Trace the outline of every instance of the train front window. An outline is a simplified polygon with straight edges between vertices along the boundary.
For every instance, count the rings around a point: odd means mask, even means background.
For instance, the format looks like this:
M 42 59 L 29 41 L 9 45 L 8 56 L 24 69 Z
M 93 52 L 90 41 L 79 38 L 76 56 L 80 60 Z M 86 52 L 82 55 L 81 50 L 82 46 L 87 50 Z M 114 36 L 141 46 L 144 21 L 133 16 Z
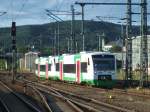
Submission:
M 93 58 L 93 62 L 94 70 L 98 71 L 105 70 L 114 70 L 115 68 L 115 62 L 114 58 L 110 57 L 112 58 L 108 57 L 110 58 L 107 57 L 107 59 L 104 55 L 104 57 L 100 56 L 99 58 L 97 57 L 98 58 Z

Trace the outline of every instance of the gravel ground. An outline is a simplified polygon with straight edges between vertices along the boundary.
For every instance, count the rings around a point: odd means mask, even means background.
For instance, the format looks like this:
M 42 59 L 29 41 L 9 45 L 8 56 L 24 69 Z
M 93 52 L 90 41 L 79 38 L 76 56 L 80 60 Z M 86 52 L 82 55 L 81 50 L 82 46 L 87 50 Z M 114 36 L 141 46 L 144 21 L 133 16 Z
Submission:
M 33 110 L 32 110 L 25 104 L 13 94 L 4 87 L 2 86 L 4 85 L 0 85 L 0 91 L 1 89 L 0 93 L 0 97 L 7 106 L 10 112 L 33 112 Z M 22 94 L 22 96 L 26 96 L 24 95 Z M 37 105 L 36 107 L 38 108 Z
M 53 81 L 41 81 L 39 82 L 44 82 L 44 84 L 48 84 L 50 86 L 63 90 L 74 93 L 75 94 L 90 98 L 92 98 L 101 101 L 105 102 L 118 106 L 132 110 L 135 110 L 137 112 L 150 112 L 150 100 L 149 98 L 145 98 L 131 95 L 115 93 L 113 93 L 110 91 L 102 91 L 98 89 L 82 87 L 82 88 L 79 86 L 74 86 L 66 84 L 63 84 L 57 83 Z M 136 92 L 145 94 L 149 94 L 150 92 L 150 90 L 148 89 L 138 90 L 134 88 L 131 88 L 126 91 L 129 91 Z M 32 74 L 24 74 L 25 76 L 28 80 L 37 81 L 37 78 Z M 110 97 L 111 95 L 111 99 Z
M 47 100 L 51 108 L 54 112 L 75 112 L 75 110 L 69 105 L 64 101 L 63 101 L 58 98 L 54 97 L 50 95 L 45 95 L 47 96 Z M 10 77 L 7 75 L 3 76 L 5 75 L 0 74 L 0 80 L 1 80 L 5 81 L 6 84 L 14 90 L 20 93 L 21 93 L 21 95 L 23 95 L 22 92 L 23 94 L 24 89 L 24 85 L 20 83 L 16 82 L 14 83 L 16 84 L 12 84 L 11 81 L 11 77 Z M 29 101 L 31 102 L 33 100 L 39 101 L 42 99 L 38 99 L 40 98 L 33 92 L 32 92 L 31 88 L 26 88 L 26 95 L 28 95 L 26 98 L 26 99 L 31 96 L 32 98 L 33 99 Z M 41 103 L 37 103 L 37 105 L 39 105 L 41 109 L 42 107 L 42 112 L 46 111 L 43 107 Z M 26 112 L 28 112 L 27 110 Z
M 118 94 L 109 92 L 99 91 L 94 91 L 91 89 L 86 89 L 85 87 L 85 89 L 77 87 L 69 86 L 70 85 L 66 86 L 68 85 L 58 84 L 54 83 L 53 85 L 51 82 L 51 86 L 59 89 L 74 93 L 85 97 L 97 99 L 96 100 L 102 101 L 118 106 L 132 110 L 135 110 L 137 112 L 150 112 L 150 99 L 146 99 L 141 97 L 134 96 L 122 94 Z M 111 99 L 108 97 L 112 96 L 112 98 Z
M 97 100 L 102 101 L 118 106 L 132 110 L 136 111 L 137 112 L 150 112 L 150 99 L 136 96 L 118 93 L 112 93 L 111 91 L 105 92 L 107 91 L 101 91 L 97 89 L 95 89 L 89 88 L 91 89 L 84 87 L 86 88 L 75 86 L 64 84 L 62 82 L 62 84 L 51 81 L 41 81 L 48 85 L 59 89 L 74 93 L 78 95 L 85 96 L 83 97 L 93 98 Z M 130 88 L 126 91 L 141 93 L 145 94 L 149 94 L 150 92 L 150 90 L 149 89 L 145 89 L 139 90 L 137 92 L 137 88 Z M 36 77 L 30 74 L 29 77 L 26 74 L 27 79 L 34 81 L 38 80 L 37 79 Z M 109 97 L 111 96 L 112 98 Z

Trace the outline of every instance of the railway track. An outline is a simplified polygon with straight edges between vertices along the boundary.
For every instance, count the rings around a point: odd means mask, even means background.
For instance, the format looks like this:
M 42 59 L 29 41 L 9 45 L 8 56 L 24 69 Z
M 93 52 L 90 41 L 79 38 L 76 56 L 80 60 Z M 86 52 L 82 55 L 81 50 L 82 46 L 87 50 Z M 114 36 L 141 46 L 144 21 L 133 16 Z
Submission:
M 35 88 L 35 84 L 34 86 L 32 85 L 26 85 L 29 87 L 33 88 L 36 93 L 41 97 L 42 101 L 47 109 L 48 112 L 62 112 L 61 108 L 60 110 L 58 106 L 53 104 L 53 106 L 49 100 L 52 100 L 48 98 L 50 97 L 49 93 L 45 92 L 44 88 L 43 90 L 36 87 Z M 78 107 L 68 100 L 64 99 L 60 99 L 63 100 L 60 102 L 64 101 L 62 102 L 66 104 L 67 102 L 67 109 L 65 109 L 71 112 L 84 112 L 82 110 L 78 108 Z M 58 96 L 51 94 L 55 97 L 56 97 Z M 59 96 L 58 98 L 60 98 Z
M 117 89 L 115 88 L 111 89 L 107 89 L 92 87 L 93 86 L 82 85 L 71 83 L 59 81 L 55 81 L 51 80 L 49 82 L 45 81 L 39 81 L 39 82 L 44 84 L 47 85 L 55 84 L 62 85 L 62 84 L 68 86 L 68 85 L 73 87 L 77 87 L 85 89 L 86 87 L 86 89 L 90 89 L 102 92 L 109 92 L 113 93 L 120 94 L 130 95 L 136 97 L 134 96 L 146 98 L 150 98 L 150 92 L 142 92 L 142 93 L 133 91 L 129 91 L 125 89 Z M 34 81 L 36 82 L 37 80 L 35 81 L 35 78 L 34 80 L 31 81 Z M 24 74 L 23 77 L 25 77 Z M 21 74 L 20 76 L 22 76 Z
M 25 89 L 24 90 L 29 96 L 28 92 L 29 91 L 30 91 L 29 93 L 33 93 L 34 91 L 34 95 L 30 95 L 33 97 L 35 96 L 36 98 L 34 99 L 37 99 L 37 95 L 38 97 L 38 101 L 40 97 L 40 101 L 44 106 L 45 108 L 43 109 L 47 111 L 45 112 L 67 112 L 65 111 L 70 112 L 85 112 L 81 110 L 83 109 L 78 108 L 75 104 L 74 104 L 68 100 L 53 95 L 51 95 L 39 90 L 34 86 L 36 85 L 33 85 L 29 84 L 31 85 L 26 84 L 25 86 L 25 83 L 21 81 L 16 80 L 15 83 L 15 85 L 23 86 L 21 87 Z M 11 80 L 8 78 L 7 77 L 7 81 L 6 83 L 10 82 Z M 6 78 L 3 78 L 3 82 L 5 79 Z M 12 88 L 15 89 L 15 87 Z M 8 81 L 9 79 L 10 81 Z M 53 98 L 53 102 L 52 100 Z M 55 102 L 57 103 L 54 103 Z
M 57 96 L 59 95 L 54 94 L 50 94 L 43 89 L 42 91 L 41 87 L 39 90 L 39 88 L 34 85 L 36 84 L 30 84 L 32 83 L 28 84 L 27 82 L 26 87 L 29 87 L 30 88 L 38 94 L 38 96 L 40 96 L 42 104 L 43 103 L 46 108 L 46 112 L 60 112 L 64 111 L 65 112 L 65 111 L 70 112 L 83 112 L 85 111 L 81 111 L 83 110 L 79 108 L 74 104 L 70 101 L 64 98 Z M 53 101 L 49 101 L 52 100 L 54 98 L 54 96 L 56 101 L 56 98 L 59 99 L 59 104 L 61 101 L 61 105 L 58 106 L 56 103 L 55 105 Z M 16 82 L 22 83 L 22 81 L 18 81 Z M 59 107 L 62 106 L 61 108 Z M 61 109 L 64 108 L 63 110 Z
M 73 103 L 74 104 L 83 109 L 83 111 L 84 111 L 88 112 L 86 111 L 99 112 L 133 112 L 133 111 L 126 109 L 122 108 L 112 105 L 102 102 L 98 101 L 94 99 L 87 98 L 77 95 L 75 95 L 75 94 L 60 90 L 57 89 L 52 87 L 45 86 L 45 85 L 33 82 L 32 82 L 25 80 L 28 84 L 33 84 L 34 86 L 35 87 L 41 91 L 46 93 L 48 94 L 52 94 L 54 96 L 58 96 L 56 97 L 62 98 Z
M 37 107 L 30 103 L 26 100 L 20 95 L 12 90 L 6 85 L 2 82 L 0 80 L 0 86 L 1 90 L 0 97 L 0 106 L 1 104 L 0 108 L 2 112 L 41 112 L 41 110 Z
M 56 92 L 51 92 L 38 87 L 39 88 L 36 87 L 41 93 L 42 94 L 44 95 L 48 102 L 48 97 L 50 96 L 58 98 L 62 101 L 66 103 L 68 105 L 68 109 L 69 107 L 72 111 L 73 109 L 73 112 L 82 112 L 84 111 L 69 100 L 62 96 L 62 95 L 54 93 Z M 52 108 L 52 112 L 55 112 L 55 109 L 53 109 L 53 105 L 49 104 L 48 105 Z M 67 109 L 65 110 L 63 111 L 65 111 L 69 110 Z
M 138 112 L 142 112 L 141 111 L 145 112 L 149 112 L 148 105 L 150 105 L 143 100 L 147 100 L 148 101 L 149 96 L 146 92 L 146 95 L 137 93 L 129 92 L 125 90 L 115 89 L 112 90 L 97 88 L 89 86 L 84 86 L 75 84 L 71 84 L 63 82 L 49 81 L 32 80 L 34 79 L 29 77 L 29 80 L 28 80 L 20 75 L 21 76 L 17 79 L 21 81 L 21 82 L 25 82 L 28 86 L 28 84 L 35 87 L 40 87 L 42 88 L 37 88 L 45 98 L 48 103 L 49 107 L 50 105 L 48 100 L 47 100 L 49 95 L 53 97 L 56 97 L 64 101 L 65 102 L 71 102 L 74 106 L 79 108 L 81 112 L 86 110 L 86 112 L 90 110 L 97 111 L 113 111 L 117 112 L 115 111 L 123 112 L 119 110 L 115 110 L 110 108 L 110 110 L 104 109 L 108 107 L 106 106 L 105 108 L 105 104 L 110 104 L 118 106 L 123 108 L 123 109 L 125 108 L 130 111 L 131 110 Z M 92 105 L 95 104 L 92 102 L 100 103 L 99 106 L 101 108 L 97 108 L 96 103 L 96 105 Z M 83 99 L 79 97 L 78 96 L 82 96 L 84 100 L 84 97 L 89 98 L 84 101 L 80 100 L 81 99 Z M 49 88 L 51 87 L 55 87 L 50 89 L 50 90 L 43 87 L 42 86 L 45 86 Z M 145 110 L 147 111 L 143 111 L 143 107 L 145 105 L 147 106 Z M 112 95 L 112 100 L 111 98 L 110 100 L 108 95 Z M 94 109 L 90 108 L 87 106 L 94 107 Z M 70 95 L 65 92 L 72 93 L 71 95 Z M 96 101 L 93 99 L 97 99 Z M 135 107 L 139 107 L 138 109 Z M 41 84 L 41 87 L 40 85 L 37 84 Z M 43 88 L 45 89 L 43 90 L 42 90 Z M 90 97 L 92 99 L 89 99 Z M 70 104 L 69 107 L 71 107 Z M 62 90 L 64 91 L 59 91 Z M 95 90 L 95 95 L 94 93 Z M 116 94 L 111 94 L 114 93 Z M 99 96 L 94 96 L 97 95 Z M 102 103 L 105 102 L 104 104 Z M 86 105 L 81 105 L 84 104 Z M 53 90 L 51 89 L 55 89 Z M 55 92 L 53 91 L 55 90 Z M 101 107 L 100 105 L 101 103 Z M 135 95 L 136 94 L 138 95 Z M 77 98 L 76 96 L 77 95 Z M 74 101 L 76 102 L 73 102 Z M 102 102 L 99 102 L 100 101 Z M 90 104 L 91 103 L 93 104 Z M 97 110 L 94 110 L 95 109 Z
M 8 108 L 4 102 L 3 102 L 1 98 L 0 99 L 0 112 L 10 112 Z
M 51 112 L 52 112 L 52 111 L 49 105 L 48 106 L 48 101 L 47 103 L 46 99 L 43 94 L 40 94 L 42 93 L 35 88 L 36 87 L 30 86 L 28 84 L 28 88 L 29 86 L 32 90 L 33 88 L 33 90 L 40 98 L 46 109 L 46 111 Z
M 144 93 L 134 92 L 130 92 L 124 89 L 118 89 L 114 88 L 112 89 L 108 89 L 98 88 L 90 86 L 82 85 L 71 83 L 62 82 L 56 81 L 50 81 L 49 83 L 45 82 L 40 82 L 46 85 L 47 85 L 51 84 L 49 85 L 57 83 L 55 84 L 64 84 L 62 85 L 77 87 L 85 89 L 86 88 L 87 89 L 91 89 L 97 91 L 104 92 L 108 92 L 112 93 L 121 94 L 130 95 L 136 97 L 134 96 L 146 98 L 150 98 L 150 93 Z

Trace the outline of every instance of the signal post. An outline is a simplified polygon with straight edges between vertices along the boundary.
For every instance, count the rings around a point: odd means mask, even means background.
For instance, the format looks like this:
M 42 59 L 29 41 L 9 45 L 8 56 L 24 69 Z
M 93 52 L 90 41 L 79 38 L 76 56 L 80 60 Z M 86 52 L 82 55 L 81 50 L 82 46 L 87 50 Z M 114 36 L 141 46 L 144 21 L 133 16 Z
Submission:
M 12 22 L 11 32 L 12 42 L 12 83 L 15 83 L 16 67 L 16 50 L 17 52 L 16 47 L 16 22 Z

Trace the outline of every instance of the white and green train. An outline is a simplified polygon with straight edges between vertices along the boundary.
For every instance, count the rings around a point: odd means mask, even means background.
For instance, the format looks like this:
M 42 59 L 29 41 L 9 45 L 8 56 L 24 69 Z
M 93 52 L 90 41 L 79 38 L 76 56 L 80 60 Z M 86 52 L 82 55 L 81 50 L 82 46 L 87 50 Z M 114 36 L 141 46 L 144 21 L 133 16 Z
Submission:
M 35 72 L 37 76 L 37 77 L 47 79 L 59 80 L 78 83 L 84 83 L 99 86 L 107 87 L 111 87 L 115 84 L 116 74 L 116 59 L 114 55 L 110 53 L 100 52 L 82 52 L 78 54 L 71 54 L 73 55 L 68 54 L 64 54 L 60 56 L 51 56 L 47 58 L 41 57 L 35 60 L 36 68 L 37 68 Z

